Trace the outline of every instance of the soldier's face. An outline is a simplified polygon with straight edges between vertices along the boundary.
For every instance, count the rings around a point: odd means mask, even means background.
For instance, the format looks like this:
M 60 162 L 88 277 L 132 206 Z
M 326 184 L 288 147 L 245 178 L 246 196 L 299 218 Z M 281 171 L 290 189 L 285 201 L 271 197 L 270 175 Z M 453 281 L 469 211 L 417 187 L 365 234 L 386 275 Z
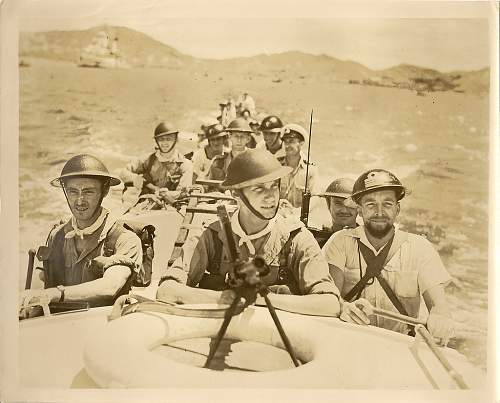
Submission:
M 277 133 L 269 131 L 263 131 L 263 137 L 267 147 L 270 148 L 274 146 L 278 141 L 280 137 L 279 133 Z
M 396 198 L 396 194 L 394 190 L 380 190 L 362 196 L 359 202 L 358 211 L 362 217 L 366 228 L 371 235 L 378 238 L 382 238 L 389 233 L 400 210 L 400 205 Z
M 357 214 L 357 209 L 348 207 L 344 203 L 345 199 L 341 197 L 332 197 L 330 201 L 330 211 L 332 218 L 333 223 L 345 227 L 355 227 Z
M 247 144 L 250 139 L 250 135 L 248 133 L 242 132 L 232 132 L 230 138 L 233 150 L 237 151 L 241 151 L 245 150 Z
M 267 183 L 248 187 L 243 189 L 242 190 L 248 201 L 251 206 L 267 219 L 272 219 L 276 214 L 279 201 L 279 180 L 275 180 Z
M 107 194 L 107 188 L 103 189 L 102 182 L 98 179 L 81 177 L 83 178 L 71 178 L 64 181 L 64 186 L 69 206 L 74 217 L 77 219 L 78 223 L 90 225 L 92 220 L 95 219 L 99 209 L 102 198 Z
M 226 138 L 227 137 L 216 137 L 218 138 L 208 139 L 210 147 L 215 151 L 219 153 L 223 153 L 222 152 Z
M 293 137 L 286 137 L 282 140 L 285 145 L 285 151 L 287 155 L 298 155 L 300 152 L 303 142 L 298 139 L 299 138 Z
M 169 135 L 164 135 L 156 139 L 157 144 L 160 149 L 161 152 L 169 152 L 173 146 L 176 140 L 177 136 L 176 134 L 167 134 Z

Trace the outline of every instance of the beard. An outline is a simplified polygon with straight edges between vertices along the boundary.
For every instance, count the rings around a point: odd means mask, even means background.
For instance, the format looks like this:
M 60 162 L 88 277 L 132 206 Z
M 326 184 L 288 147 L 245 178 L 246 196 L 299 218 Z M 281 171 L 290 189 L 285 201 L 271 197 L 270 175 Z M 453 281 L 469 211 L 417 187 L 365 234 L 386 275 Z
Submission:
M 374 227 L 372 223 L 370 222 L 369 222 L 365 224 L 365 227 L 369 234 L 376 238 L 381 239 L 384 237 L 390 232 L 393 227 L 393 225 L 388 223 L 383 227 L 382 228 L 378 227 Z

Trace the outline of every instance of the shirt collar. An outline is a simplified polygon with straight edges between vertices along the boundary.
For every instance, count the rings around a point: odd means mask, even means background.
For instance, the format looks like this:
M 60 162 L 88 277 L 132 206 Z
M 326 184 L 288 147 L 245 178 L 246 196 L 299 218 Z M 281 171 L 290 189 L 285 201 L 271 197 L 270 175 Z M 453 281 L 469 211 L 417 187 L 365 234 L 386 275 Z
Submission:
M 368 247 L 377 255 L 383 248 L 380 248 L 379 251 L 376 251 L 368 239 L 365 232 L 365 225 L 360 225 L 350 231 L 347 235 L 360 240 L 362 243 Z M 393 250 L 395 251 L 399 249 L 403 243 L 408 242 L 408 233 L 395 228 L 394 240 L 391 246 L 391 251 Z
M 158 149 L 155 154 L 158 161 L 163 162 L 181 162 L 183 161 L 183 157 L 177 149 L 174 149 L 170 155 L 166 156 L 162 155 L 160 151 Z

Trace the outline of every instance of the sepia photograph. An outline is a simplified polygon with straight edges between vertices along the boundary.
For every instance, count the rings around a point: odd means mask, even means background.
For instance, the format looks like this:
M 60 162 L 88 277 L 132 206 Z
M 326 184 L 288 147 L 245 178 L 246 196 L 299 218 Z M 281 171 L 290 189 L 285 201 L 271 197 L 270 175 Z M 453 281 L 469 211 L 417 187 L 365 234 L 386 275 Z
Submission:
M 286 402 L 325 401 L 495 401 L 495 194 L 498 141 L 498 3 L 469 1 L 269 2 L 114 0 L 26 0 L 1 2 L 1 187 L 3 300 L 1 339 L 2 353 L 0 400 L 7 402 L 112 401 L 264 401 Z

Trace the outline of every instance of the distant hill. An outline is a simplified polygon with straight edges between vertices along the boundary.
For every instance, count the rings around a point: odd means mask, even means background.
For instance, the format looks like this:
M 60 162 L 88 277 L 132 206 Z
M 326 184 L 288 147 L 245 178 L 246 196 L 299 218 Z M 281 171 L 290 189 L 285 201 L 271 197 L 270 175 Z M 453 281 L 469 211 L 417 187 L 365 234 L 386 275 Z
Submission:
M 57 31 L 30 33 L 24 32 L 20 34 L 20 57 L 36 57 L 66 61 L 77 62 L 83 49 L 92 43 L 101 31 L 106 32 L 111 40 L 118 38 L 118 46 L 120 57 L 133 67 L 180 67 L 193 63 L 194 58 L 183 54 L 172 48 L 140 32 L 125 27 L 99 26 L 87 30 L 77 31 Z
M 326 79 L 361 85 L 372 85 L 410 89 L 422 94 L 429 91 L 451 91 L 484 94 L 489 92 L 489 68 L 476 71 L 467 71 L 444 73 L 431 69 L 406 64 L 402 64 L 388 69 L 376 71 L 353 61 L 345 61 L 326 55 L 313 55 L 295 51 L 267 55 L 263 54 L 249 57 L 215 60 L 197 58 L 183 54 L 175 49 L 140 32 L 125 27 L 99 26 L 87 30 L 77 31 L 56 31 L 33 33 L 20 33 L 20 58 L 35 57 L 52 59 L 77 63 L 83 50 L 93 43 L 98 35 L 105 33 L 111 42 L 117 37 L 118 55 L 123 64 L 132 67 L 162 67 L 209 72 L 216 72 L 222 75 L 227 72 L 269 77 L 276 83 L 294 79 Z

